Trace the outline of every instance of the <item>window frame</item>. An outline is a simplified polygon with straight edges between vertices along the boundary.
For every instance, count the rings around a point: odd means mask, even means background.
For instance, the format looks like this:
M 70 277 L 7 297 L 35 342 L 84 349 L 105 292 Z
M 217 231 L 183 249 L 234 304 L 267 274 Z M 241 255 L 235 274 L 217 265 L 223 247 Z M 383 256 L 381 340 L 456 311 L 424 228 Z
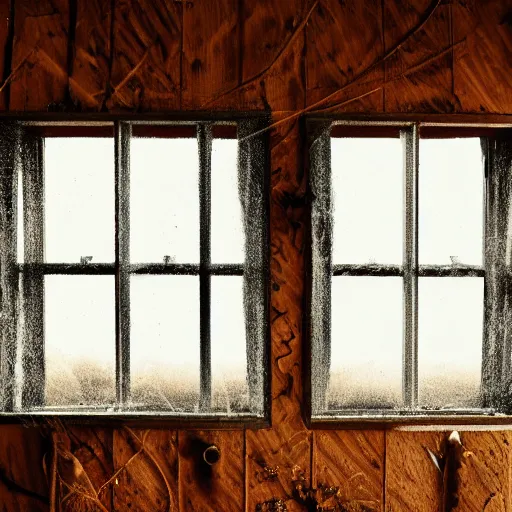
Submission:
M 386 426 L 391 424 L 502 423 L 510 422 L 512 409 L 510 395 L 512 335 L 500 326 L 504 313 L 512 322 L 512 314 L 510 282 L 512 278 L 506 268 L 508 253 L 512 240 L 508 228 L 507 213 L 512 201 L 512 176 L 507 176 L 507 169 L 512 168 L 512 125 L 505 123 L 473 123 L 446 116 L 437 122 L 426 116 L 396 116 L 364 116 L 311 116 L 305 120 L 306 143 L 305 154 L 308 170 L 308 191 L 311 209 L 310 244 L 307 266 L 308 272 L 307 315 L 306 328 L 311 364 L 305 371 L 307 387 L 307 422 L 311 427 L 323 428 L 371 424 Z M 335 275 L 364 276 L 400 276 L 403 281 L 403 319 L 404 325 L 402 390 L 405 404 L 400 410 L 327 410 L 326 393 L 330 371 L 331 281 Z M 370 264 L 366 265 L 332 265 L 332 221 L 330 147 L 331 136 L 384 137 L 398 130 L 404 144 L 404 205 L 413 206 L 404 210 L 404 258 L 401 265 Z M 484 277 L 484 317 L 482 341 L 482 407 L 475 409 L 430 410 L 417 408 L 418 382 L 417 279 L 428 277 Z M 482 142 L 484 179 L 484 230 L 482 243 L 484 252 L 482 266 L 464 265 L 418 265 L 418 182 L 420 133 L 422 138 L 480 137 Z
M 7 116 L 2 118 L 0 144 L 4 176 L 0 188 L 0 237 L 3 243 L 0 253 L 0 288 L 4 311 L 0 355 L 1 370 L 10 383 L 16 378 L 15 361 L 19 357 L 18 336 L 19 315 L 23 316 L 23 343 L 37 350 L 21 350 L 24 381 L 17 390 L 22 407 L 16 407 L 16 390 L 2 386 L 6 407 L 0 413 L 0 422 L 28 416 L 32 418 L 63 417 L 81 422 L 85 419 L 94 423 L 127 420 L 134 424 L 159 423 L 197 426 L 264 427 L 270 422 L 269 377 L 270 330 L 269 319 L 269 262 L 270 254 L 269 231 L 269 171 L 268 115 L 259 113 L 219 115 L 189 115 L 154 117 L 101 116 L 99 121 L 93 116 L 82 116 L 78 119 L 67 116 L 51 119 L 46 116 L 16 117 Z M 30 379 L 44 374 L 44 313 L 44 275 L 113 275 L 115 280 L 116 338 L 116 411 L 93 407 L 44 408 L 44 390 L 30 386 Z M 130 297 L 129 292 L 130 275 L 198 275 L 200 291 L 200 388 L 199 411 L 173 413 L 148 407 L 142 410 L 123 408 L 129 394 Z M 44 137 L 82 137 L 113 137 L 115 188 L 115 263 L 44 263 Z M 197 137 L 199 155 L 200 263 L 131 264 L 129 258 L 129 155 L 132 132 L 138 137 Z M 211 277 L 215 275 L 238 275 L 244 278 L 244 316 L 254 329 L 246 329 L 246 344 L 253 347 L 256 356 L 247 359 L 251 412 L 230 414 L 211 411 L 211 360 L 210 319 Z M 238 139 L 238 175 L 243 181 L 240 186 L 252 191 L 243 198 L 241 208 L 254 211 L 255 200 L 261 213 L 243 221 L 252 223 L 245 245 L 253 244 L 250 258 L 247 248 L 245 264 L 211 264 L 211 215 L 211 153 L 213 137 Z M 23 178 L 24 222 L 24 263 L 17 262 L 17 183 L 20 170 Z M 256 299 L 262 305 L 255 314 L 249 311 Z

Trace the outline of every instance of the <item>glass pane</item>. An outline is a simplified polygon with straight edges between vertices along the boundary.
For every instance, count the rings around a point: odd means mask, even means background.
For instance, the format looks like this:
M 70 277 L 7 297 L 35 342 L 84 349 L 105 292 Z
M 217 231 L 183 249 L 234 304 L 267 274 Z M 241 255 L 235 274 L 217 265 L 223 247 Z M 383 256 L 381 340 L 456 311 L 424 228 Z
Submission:
M 70 262 L 79 263 L 82 256 L 93 256 L 92 262 L 114 262 L 114 143 L 112 138 L 46 138 L 45 143 L 45 258 L 47 262 Z
M 132 405 L 138 408 L 165 409 L 172 411 L 197 411 L 199 400 L 199 339 L 199 280 L 197 276 L 132 276 L 131 281 L 131 371 Z
M 214 410 L 228 413 L 239 412 L 247 412 L 249 407 L 249 401 L 247 379 L 247 369 L 245 325 L 243 306 L 243 278 L 239 276 L 231 276 L 227 277 L 213 276 L 212 282 L 211 319 L 212 405 Z
M 193 138 L 167 139 L 146 138 L 133 138 L 131 142 L 130 166 L 131 222 L 131 262 L 136 263 L 162 263 L 165 256 L 170 256 L 170 262 L 195 263 L 199 262 L 199 166 L 197 140 Z
M 45 322 L 46 406 L 93 405 L 109 406 L 115 402 L 115 321 L 114 276 L 55 276 L 45 276 Z
M 237 148 L 237 139 L 214 139 L 212 146 L 212 168 L 211 181 L 212 221 L 211 243 L 212 253 L 211 257 L 213 263 L 244 263 L 244 239 L 242 223 L 242 212 L 238 189 Z
M 481 147 L 479 138 L 435 139 L 420 140 L 419 183 L 419 262 L 423 264 L 450 264 L 455 263 L 481 265 L 483 249 L 483 207 L 484 185 Z
M 350 263 L 355 264 L 374 263 L 400 264 L 402 260 L 403 190 L 403 160 L 401 139 L 387 138 L 331 138 L 331 159 L 334 215 L 333 264 Z
M 418 351 L 419 363 L 419 404 L 428 408 L 441 408 L 480 407 L 480 387 L 482 352 L 484 278 L 449 278 L 419 278 L 419 325 Z
M 331 369 L 328 393 L 328 409 L 376 409 L 396 407 L 400 406 L 402 398 L 401 386 L 402 378 L 402 279 L 393 277 L 334 277 L 332 281 L 331 304 Z

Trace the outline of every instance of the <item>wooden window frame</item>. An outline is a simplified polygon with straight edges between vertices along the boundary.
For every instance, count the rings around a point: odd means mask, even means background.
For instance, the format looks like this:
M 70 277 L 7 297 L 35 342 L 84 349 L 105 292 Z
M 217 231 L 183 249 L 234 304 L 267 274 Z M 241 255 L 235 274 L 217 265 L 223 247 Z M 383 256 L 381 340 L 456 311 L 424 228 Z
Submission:
M 0 182 L 0 284 L 3 327 L 0 342 L 0 368 L 9 385 L 2 387 L 4 410 L 0 412 L 0 422 L 11 422 L 14 418 L 59 416 L 82 422 L 87 417 L 91 422 L 128 421 L 137 424 L 188 424 L 195 427 L 223 426 L 235 428 L 269 426 L 270 417 L 268 357 L 269 351 L 269 245 L 268 156 L 268 115 L 194 116 L 187 119 L 127 119 L 87 120 L 4 119 L 0 127 L 0 156 L 3 176 Z M 116 351 L 116 412 L 107 411 L 107 407 L 57 408 L 44 406 L 44 390 L 30 385 L 45 376 L 44 345 L 44 275 L 111 275 L 115 277 Z M 153 408 L 131 409 L 126 408 L 130 393 L 130 276 L 139 274 L 164 275 L 195 275 L 199 277 L 200 295 L 200 388 L 198 413 L 162 411 Z M 115 263 L 44 263 L 44 137 L 85 137 L 113 137 L 115 161 Z M 199 156 L 200 260 L 198 264 L 177 263 L 147 264 L 130 264 L 129 154 L 131 137 L 197 137 Z M 244 276 L 244 311 L 246 326 L 247 357 L 250 412 L 229 414 L 211 411 L 211 355 L 210 322 L 211 276 Z M 246 239 L 246 262 L 239 264 L 211 264 L 211 153 L 213 137 L 238 139 L 239 190 L 243 190 L 242 209 L 252 214 L 243 216 Z M 24 211 L 24 263 L 17 263 L 17 179 L 22 170 Z M 21 349 L 23 380 L 17 393 L 14 387 L 19 340 L 18 328 L 23 328 L 23 344 L 31 350 Z
M 509 268 L 512 242 L 508 220 L 512 191 L 512 148 L 511 125 L 473 124 L 437 122 L 425 122 L 415 119 L 370 120 L 321 118 L 306 119 L 307 146 L 306 159 L 309 164 L 309 192 L 311 200 L 311 252 L 309 262 L 307 330 L 312 363 L 306 374 L 308 385 L 307 420 L 313 425 L 320 427 L 365 423 L 381 424 L 406 423 L 443 423 L 450 422 L 496 423 L 510 421 L 512 410 L 512 397 L 509 390 L 512 376 L 512 336 L 503 325 L 512 322 L 512 276 Z M 330 370 L 330 337 L 331 315 L 330 293 L 332 276 L 400 276 L 403 280 L 403 302 L 404 322 L 402 379 L 403 405 L 401 409 L 327 410 L 326 394 Z M 331 256 L 333 220 L 332 215 L 330 145 L 331 137 L 401 137 L 404 150 L 404 256 L 402 265 L 333 265 Z M 424 277 L 484 277 L 484 312 L 482 370 L 482 407 L 475 409 L 426 409 L 418 407 L 418 322 L 417 279 Z M 480 137 L 482 144 L 485 186 L 484 253 L 483 265 L 418 265 L 418 163 L 420 138 Z

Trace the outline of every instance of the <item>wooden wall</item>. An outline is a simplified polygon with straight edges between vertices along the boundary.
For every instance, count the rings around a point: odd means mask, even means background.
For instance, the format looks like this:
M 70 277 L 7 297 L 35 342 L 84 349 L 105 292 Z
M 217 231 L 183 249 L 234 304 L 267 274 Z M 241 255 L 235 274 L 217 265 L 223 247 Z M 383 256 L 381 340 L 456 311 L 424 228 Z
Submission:
M 43 429 L 26 425 L 0 425 L 0 511 L 100 510 L 104 511 L 304 511 L 321 510 L 398 512 L 450 510 L 495 512 L 512 510 L 511 481 L 512 432 L 503 430 L 461 432 L 463 447 L 455 484 L 459 503 L 443 504 L 443 479 L 429 453 L 445 453 L 446 433 L 399 430 L 310 430 L 304 425 L 302 367 L 309 359 L 303 350 L 304 272 L 307 232 L 306 177 L 301 158 L 303 140 L 298 121 L 301 112 L 466 114 L 485 120 L 488 114 L 512 114 L 512 0 L 0 0 L 0 108 L 5 111 L 130 112 L 193 110 L 271 110 L 275 124 L 271 132 L 271 320 L 272 428 L 261 430 L 208 431 L 83 427 Z M 216 443 L 221 449 L 221 461 L 211 468 L 203 466 L 197 450 L 206 443 Z

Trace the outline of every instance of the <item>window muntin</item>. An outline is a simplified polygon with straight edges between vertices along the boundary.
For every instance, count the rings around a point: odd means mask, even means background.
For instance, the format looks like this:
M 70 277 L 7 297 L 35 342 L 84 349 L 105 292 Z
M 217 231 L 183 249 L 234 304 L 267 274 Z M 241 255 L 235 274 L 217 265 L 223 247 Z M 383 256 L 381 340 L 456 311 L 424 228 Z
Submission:
M 43 139 L 21 124 L 6 129 L 18 142 L 21 158 L 12 158 L 12 173 L 16 178 L 4 202 L 16 197 L 17 169 L 21 178 L 16 204 L 24 210 L 18 217 L 19 237 L 11 236 L 19 255 L 10 267 L 12 275 L 19 272 L 21 307 L 17 308 L 15 277 L 12 281 L 13 298 L 12 321 L 19 325 L 11 335 L 10 351 L 18 360 L 10 370 L 9 385 L 2 388 L 6 398 L 3 410 L 55 412 L 100 411 L 123 413 L 205 414 L 261 416 L 265 411 L 265 375 L 267 251 L 265 181 L 265 141 L 259 136 L 244 138 L 261 127 L 261 120 L 251 119 L 238 123 L 239 140 L 219 138 L 236 134 L 236 124 L 226 127 L 209 122 L 175 126 L 115 122 L 115 138 L 99 138 L 93 128 L 81 127 L 80 135 L 94 134 L 92 139 L 67 138 L 60 127 L 49 135 L 65 136 L 47 140 L 56 160 L 65 160 L 65 152 L 59 156 L 58 146 L 88 144 L 88 151 L 69 179 L 81 201 L 67 201 L 60 208 L 74 211 L 84 230 L 109 210 L 110 217 L 103 219 L 115 233 L 110 244 L 102 244 L 101 251 L 115 250 L 115 260 L 96 256 L 96 250 L 69 255 L 61 251 L 53 261 L 46 261 L 44 231 L 48 221 L 47 206 L 62 190 L 57 178 L 48 190 L 44 185 L 46 174 L 43 163 L 47 152 Z M 225 143 L 229 150 L 228 180 L 250 183 L 258 200 L 230 194 L 235 203 L 232 214 L 241 212 L 238 201 L 251 208 L 251 256 L 218 264 L 211 264 L 211 146 Z M 66 343 L 72 336 L 73 324 L 84 327 L 79 337 L 83 342 L 91 331 L 102 347 L 89 343 L 84 352 L 102 371 L 75 381 L 59 399 L 58 392 L 63 376 L 54 370 L 66 363 Z M 224 306 L 233 310 L 235 331 L 215 332 L 216 346 L 211 345 L 212 309 L 218 308 L 218 294 Z M 216 373 L 226 376 L 226 364 L 216 369 L 219 348 L 236 355 L 236 384 L 223 382 Z M 80 188 L 80 167 L 87 169 L 87 159 L 99 163 L 89 174 L 96 174 L 102 187 L 109 181 L 110 191 Z M 82 290 L 101 280 L 104 299 L 98 300 L 103 310 Z M 187 247 L 182 224 L 197 234 L 195 248 Z M 101 373 L 107 391 L 94 390 L 94 379 Z M 96 196 L 108 197 L 99 214 L 94 211 Z M 110 169 L 97 155 L 106 153 L 105 144 L 110 145 Z M 248 314 L 245 306 L 262 304 L 261 315 Z M 237 236 L 237 251 L 244 253 L 243 237 Z M 221 187 L 217 187 L 212 199 L 220 203 Z M 69 303 L 56 283 L 68 288 Z M 41 341 L 51 334 L 47 351 Z M 183 162 L 180 152 L 192 148 Z M 67 314 L 59 324 L 59 308 Z M 66 236 L 56 231 L 64 247 Z M 82 305 L 80 311 L 73 310 L 73 303 Z M 68 359 L 76 357 L 73 351 L 67 350 Z M 74 236 L 83 247 L 88 242 Z M 150 153 L 147 159 L 141 158 L 140 152 Z M 217 284 L 212 298 L 212 279 Z M 103 126 L 100 134 L 109 135 Z M 166 199 L 165 189 L 172 189 Z M 8 227 L 15 232 L 13 221 Z M 235 292 L 231 284 L 237 280 Z
M 493 329 L 489 311 L 499 306 L 496 298 L 490 294 L 491 280 L 487 273 L 491 267 L 488 247 L 485 269 L 483 263 L 484 182 L 489 196 L 488 178 L 484 176 L 483 156 L 487 158 L 486 173 L 490 158 L 480 147 L 496 143 L 495 138 L 464 136 L 464 129 L 443 135 L 442 130 L 436 130 L 436 140 L 419 138 L 423 127 L 413 123 L 334 123 L 319 121 L 310 124 L 310 182 L 312 193 L 312 283 L 310 300 L 312 360 L 312 417 L 379 416 L 496 412 L 504 380 L 489 383 L 489 376 L 499 363 L 488 347 L 499 342 L 495 339 L 488 342 L 488 333 Z M 397 198 L 403 190 L 402 217 L 403 256 L 398 262 L 370 256 L 377 229 L 390 231 L 380 220 L 391 216 L 381 208 L 388 198 L 378 198 L 370 191 L 382 177 L 364 182 L 364 176 L 351 178 L 364 161 L 371 161 L 383 141 L 400 142 L 403 154 L 400 183 L 390 177 L 387 186 L 381 186 L 381 195 Z M 397 302 L 374 299 L 382 295 L 378 281 L 387 280 L 395 276 L 402 282 L 401 305 L 402 339 L 396 333 L 386 347 L 388 353 L 379 355 L 380 341 L 385 339 L 391 314 L 383 314 Z M 334 150 L 342 147 L 347 150 L 346 169 L 342 172 L 346 188 L 359 181 L 359 205 L 352 209 L 346 205 L 337 211 L 336 188 L 340 189 L 343 180 L 336 181 L 336 166 L 342 166 L 343 156 Z M 334 248 L 360 241 L 359 245 L 366 248 L 365 258 L 339 262 Z M 355 237 L 336 241 L 339 210 L 352 217 L 341 220 L 342 225 L 350 224 Z M 355 280 L 376 279 L 375 284 L 365 294 L 363 280 L 354 291 L 349 285 L 343 291 L 338 279 L 342 276 Z M 394 364 L 394 373 L 386 363 L 390 353 L 401 356 Z M 353 378 L 341 378 L 335 367 L 341 365 Z M 359 373 L 349 362 L 362 353 Z M 355 155 L 357 146 L 363 146 L 373 157 Z M 345 294 L 345 310 L 338 309 L 339 296 Z M 389 166 L 389 156 L 380 166 L 384 172 Z M 359 222 L 355 213 L 370 217 Z M 458 378 L 449 378 L 449 371 L 457 372 Z M 371 168 L 362 173 L 369 176 L 376 171 Z M 465 315 L 471 315 L 471 320 L 463 323 Z M 422 159 L 422 150 L 431 152 Z M 487 212 L 487 225 L 493 222 Z M 372 229 L 357 229 L 366 224 Z M 397 388 L 397 374 L 402 380 Z

